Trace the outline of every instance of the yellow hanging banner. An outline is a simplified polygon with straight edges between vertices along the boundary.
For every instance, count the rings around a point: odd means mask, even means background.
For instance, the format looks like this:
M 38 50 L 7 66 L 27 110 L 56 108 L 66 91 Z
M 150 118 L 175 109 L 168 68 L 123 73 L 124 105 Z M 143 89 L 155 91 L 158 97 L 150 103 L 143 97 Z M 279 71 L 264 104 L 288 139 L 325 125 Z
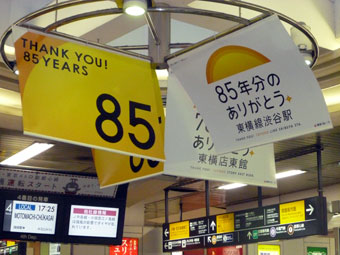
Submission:
M 159 88 L 156 75 L 149 62 L 123 55 L 95 48 L 34 32 L 26 32 L 15 43 L 17 66 L 20 72 L 19 80 L 22 99 L 24 132 L 28 134 L 113 152 L 117 152 L 127 155 L 142 157 L 153 160 L 164 161 L 164 141 L 161 126 L 162 117 L 158 108 L 161 103 L 161 97 L 156 96 L 155 90 Z
M 101 188 L 125 183 L 145 178 L 162 174 L 163 172 L 164 163 L 162 162 L 144 159 L 145 158 L 139 158 L 101 150 L 93 150 L 92 152 L 99 182 Z
M 97 174 L 99 182 L 101 188 L 125 183 L 145 178 L 162 174 L 164 170 L 164 163 L 147 159 L 124 155 L 96 149 L 92 149 L 92 153 Z M 161 129 L 162 140 L 164 140 L 165 119 L 164 114 L 163 106 L 161 100 L 156 100 L 157 106 L 157 116 L 160 116 L 159 120 Z M 157 98 L 161 98 L 161 94 L 159 88 L 155 86 L 153 91 Z

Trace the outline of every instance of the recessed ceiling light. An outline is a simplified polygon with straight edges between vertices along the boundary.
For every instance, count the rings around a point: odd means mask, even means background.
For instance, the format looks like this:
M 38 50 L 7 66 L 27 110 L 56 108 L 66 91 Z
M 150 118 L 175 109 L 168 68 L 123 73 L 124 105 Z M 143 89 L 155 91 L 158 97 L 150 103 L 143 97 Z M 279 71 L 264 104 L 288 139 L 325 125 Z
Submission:
M 280 179 L 289 177 L 302 174 L 306 172 L 307 171 L 299 170 L 288 170 L 290 171 L 281 172 L 276 174 L 276 179 Z
M 229 184 L 218 187 L 218 189 L 229 190 L 238 188 L 242 187 L 247 186 L 247 184 L 237 183 L 231 183 L 233 184 Z
M 124 3 L 123 8 L 125 13 L 129 15 L 135 16 L 139 16 L 144 14 L 147 8 L 147 5 L 146 1 L 142 0 L 125 0 Z
M 34 144 L 17 153 L 12 156 L 1 162 L 0 163 L 0 164 L 7 165 L 18 165 L 23 162 L 47 150 L 54 146 L 54 144 L 42 143 L 34 143 Z

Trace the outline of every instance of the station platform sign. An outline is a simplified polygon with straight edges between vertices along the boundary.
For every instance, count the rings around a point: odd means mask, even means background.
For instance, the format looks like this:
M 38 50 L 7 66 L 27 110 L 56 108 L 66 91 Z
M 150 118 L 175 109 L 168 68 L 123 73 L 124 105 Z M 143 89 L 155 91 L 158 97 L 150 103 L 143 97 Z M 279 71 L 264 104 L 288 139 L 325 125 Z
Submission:
M 187 220 L 179 222 L 163 224 L 163 252 L 168 252 L 204 248 L 209 248 L 244 244 L 283 239 L 291 239 L 314 235 L 327 235 L 327 220 L 326 199 L 323 197 L 313 197 L 302 200 L 291 202 L 250 209 L 223 214 Z

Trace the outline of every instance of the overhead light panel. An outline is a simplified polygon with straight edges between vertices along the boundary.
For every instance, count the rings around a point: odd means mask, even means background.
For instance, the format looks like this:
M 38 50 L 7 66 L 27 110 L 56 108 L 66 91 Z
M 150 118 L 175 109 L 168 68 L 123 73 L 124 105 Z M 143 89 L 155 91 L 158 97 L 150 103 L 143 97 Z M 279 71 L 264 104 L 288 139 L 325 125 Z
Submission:
M 156 73 L 158 80 L 168 80 L 168 78 L 169 74 L 167 69 L 156 69 Z
M 126 14 L 133 16 L 138 16 L 142 15 L 146 12 L 147 8 L 147 4 L 145 0 L 124 0 L 123 9 Z
M 7 165 L 18 165 L 27 160 L 32 158 L 41 153 L 49 149 L 54 146 L 54 144 L 42 143 L 34 143 L 32 145 L 17 153 L 5 160 L 1 162 L 0 163 L 0 164 Z
M 281 172 L 276 174 L 276 179 L 280 179 L 289 177 L 302 174 L 306 172 L 307 171 L 299 170 L 288 170 L 290 171 Z
M 231 183 L 233 184 L 229 184 L 218 187 L 218 189 L 229 190 L 238 188 L 242 187 L 247 186 L 247 184 L 237 183 Z

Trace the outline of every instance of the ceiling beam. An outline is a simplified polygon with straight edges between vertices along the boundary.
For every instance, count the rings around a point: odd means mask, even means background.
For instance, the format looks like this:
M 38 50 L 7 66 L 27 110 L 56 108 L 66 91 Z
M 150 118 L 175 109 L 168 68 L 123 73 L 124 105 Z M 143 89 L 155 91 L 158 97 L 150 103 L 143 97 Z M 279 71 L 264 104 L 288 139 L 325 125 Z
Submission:
M 19 90 L 18 77 L 11 71 L 1 62 L 0 63 L 0 88 L 7 89 L 13 91 L 19 92 Z
M 340 49 L 333 51 L 325 54 L 319 57 L 318 61 L 317 59 L 317 63 L 313 68 L 313 72 L 319 83 L 321 88 L 322 89 L 334 86 L 340 84 Z
M 334 23 L 335 27 L 335 35 L 336 39 L 340 39 L 340 0 L 335 0 L 334 5 L 334 19 L 335 25 Z
M 0 128 L 8 129 L 13 130 L 21 131 L 23 130 L 22 125 L 22 117 L 17 116 L 8 114 L 5 114 L 0 112 Z

